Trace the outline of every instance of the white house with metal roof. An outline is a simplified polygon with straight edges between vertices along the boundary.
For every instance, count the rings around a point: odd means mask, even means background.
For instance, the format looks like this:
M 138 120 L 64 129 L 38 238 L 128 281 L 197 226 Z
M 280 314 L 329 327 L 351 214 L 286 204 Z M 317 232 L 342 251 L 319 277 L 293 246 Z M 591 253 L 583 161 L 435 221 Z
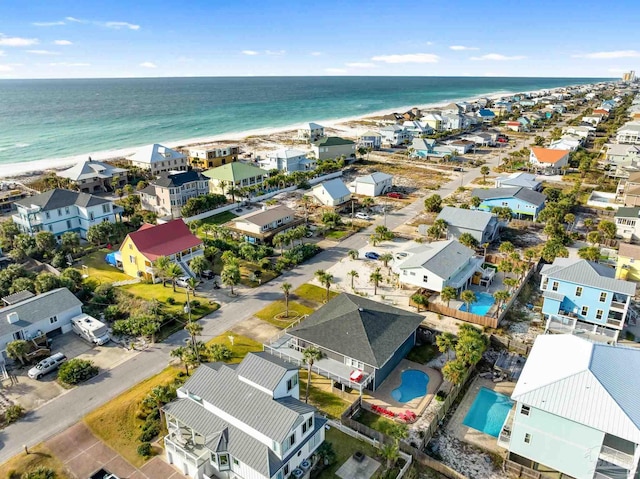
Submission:
M 187 156 L 180 152 L 159 144 L 151 144 L 141 148 L 127 160 L 132 166 L 151 171 L 153 175 L 164 172 L 177 171 L 183 171 L 187 170 L 188 163 Z
M 7 344 L 15 340 L 28 340 L 45 335 L 53 335 L 65 333 L 71 331 L 71 318 L 82 314 L 82 302 L 66 288 L 58 288 L 36 296 L 27 292 L 21 292 L 2 299 L 7 306 L 0 308 L 0 363 L 7 357 L 6 350 Z
M 92 160 L 90 156 L 87 160 L 83 160 L 68 169 L 56 172 L 56 176 L 69 179 L 72 183 L 76 185 L 81 192 L 88 193 L 108 191 L 113 191 L 124 186 L 127 182 L 128 170 L 122 168 L 118 168 L 106 163 Z
M 351 199 L 351 192 L 340 178 L 336 178 L 321 183 L 313 187 L 312 192 L 313 197 L 320 203 L 325 206 L 336 207 L 342 205 Z
M 495 179 L 495 188 L 516 187 L 523 187 L 535 191 L 540 191 L 542 188 L 542 183 L 536 179 L 537 176 L 533 174 L 522 172 L 516 172 L 504 177 L 499 177 Z
M 177 399 L 163 407 L 168 433 L 164 440 L 167 460 L 184 474 L 196 479 L 206 479 L 215 477 L 233 479 L 282 479 L 302 476 L 311 468 L 311 456 L 324 440 L 325 419 L 316 414 L 315 408 L 299 400 L 299 385 L 298 366 L 265 353 L 248 353 L 239 365 L 229 365 L 221 363 L 202 364 L 177 392 Z
M 376 131 L 368 130 L 358 135 L 357 143 L 359 147 L 369 148 L 375 150 L 379 150 L 382 144 L 382 134 Z
M 382 172 L 375 172 L 368 175 L 357 177 L 355 179 L 350 185 L 351 191 L 356 194 L 365 196 L 374 197 L 379 196 L 387 192 L 392 188 L 393 176 Z
M 640 457 L 640 375 L 634 373 L 640 370 L 640 349 L 593 343 L 573 335 L 542 335 L 537 337 L 511 397 L 516 402 L 502 428 L 497 444 L 508 449 L 508 460 L 532 469 L 548 471 L 555 477 L 571 477 L 577 479 L 636 479 Z
M 311 122 L 304 125 L 297 130 L 297 134 L 296 139 L 300 141 L 304 141 L 309 143 L 320 139 L 324 137 L 325 135 L 324 127 L 316 123 Z
M 318 161 L 307 158 L 307 153 L 298 149 L 285 148 L 267 153 L 267 158 L 259 161 L 259 166 L 267 170 L 276 169 L 285 173 L 289 173 L 297 171 L 305 171 L 315 169 Z
M 444 220 L 447 224 L 447 238 L 450 239 L 454 238 L 459 239 L 460 235 L 466 233 L 471 234 L 480 245 L 484 243 L 490 243 L 498 238 L 499 224 L 497 217 L 491 213 L 482 211 L 458 208 L 450 206 L 445 206 L 438 215 L 437 219 Z

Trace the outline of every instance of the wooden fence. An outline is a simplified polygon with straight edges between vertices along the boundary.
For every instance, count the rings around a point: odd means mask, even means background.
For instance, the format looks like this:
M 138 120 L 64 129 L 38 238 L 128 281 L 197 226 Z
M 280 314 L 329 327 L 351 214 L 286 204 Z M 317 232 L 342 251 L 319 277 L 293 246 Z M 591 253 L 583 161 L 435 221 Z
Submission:
M 468 312 L 461 311 L 438 303 L 429 302 L 426 310 L 471 323 L 493 328 L 498 328 L 498 318 L 487 317 L 478 315 Z
M 552 479 L 551 477 L 540 472 L 507 459 L 504 463 L 503 470 L 508 474 L 513 477 L 524 479 Z
M 504 347 L 510 350 L 512 350 L 521 355 L 528 356 L 529 353 L 532 347 L 532 345 L 508 338 L 506 338 L 492 334 L 490 337 L 490 341 L 492 342 L 492 346 Z
M 583 206 L 577 206 L 574 208 L 576 212 L 600 216 L 609 217 L 614 217 L 617 211 L 613 210 L 608 210 L 592 208 L 587 207 Z

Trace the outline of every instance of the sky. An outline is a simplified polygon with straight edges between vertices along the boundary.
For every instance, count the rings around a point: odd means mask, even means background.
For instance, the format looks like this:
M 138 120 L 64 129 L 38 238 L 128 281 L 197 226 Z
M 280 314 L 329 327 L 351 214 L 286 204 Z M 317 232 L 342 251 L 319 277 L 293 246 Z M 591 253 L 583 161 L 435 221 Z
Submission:
M 88 0 L 0 0 L 0 78 L 56 78 L 202 76 L 305 76 L 328 75 L 601 77 L 619 77 L 626 70 L 640 71 L 640 37 L 636 20 L 640 17 L 640 3 L 636 0 L 593 1 L 565 0 L 526 2 L 500 1 L 366 0 L 320 0 L 313 2 L 281 0 Z

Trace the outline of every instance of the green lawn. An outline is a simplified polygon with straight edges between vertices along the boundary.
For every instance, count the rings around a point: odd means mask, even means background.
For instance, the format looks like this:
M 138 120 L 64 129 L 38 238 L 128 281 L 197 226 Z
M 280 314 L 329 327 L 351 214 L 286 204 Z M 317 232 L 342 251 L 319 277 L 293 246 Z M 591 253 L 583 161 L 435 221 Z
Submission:
M 332 428 L 325 432 L 325 441 L 331 443 L 333 449 L 336 455 L 336 461 L 321 472 L 316 479 L 333 479 L 338 476 L 334 473 L 357 451 L 361 451 L 370 457 L 374 457 L 378 456 L 378 450 L 368 443 L 356 439 L 334 428 Z M 380 477 L 380 469 L 373 477 Z
M 201 225 L 199 226 L 196 235 L 202 238 L 206 237 L 202 227 L 206 224 L 219 225 L 225 223 L 237 217 L 238 216 L 230 211 L 225 212 L 211 216 L 200 221 Z
M 355 419 L 362 424 L 385 434 L 387 434 L 390 428 L 396 424 L 395 422 L 387 418 L 381 416 L 365 409 L 361 409 Z
M 105 255 L 114 251 L 103 248 L 80 258 L 74 268 L 78 269 L 81 273 L 86 274 L 82 267 L 82 265 L 88 266 L 88 273 L 90 278 L 96 279 L 103 283 L 109 283 L 133 279 L 115 267 L 105 262 Z
M 331 381 L 312 372 L 312 380 L 309 397 L 309 404 L 311 404 L 323 412 L 329 417 L 335 419 L 339 419 L 341 415 L 348 407 L 351 403 L 343 399 L 336 394 L 327 391 L 329 385 Z M 303 368 L 300 371 L 300 383 L 299 387 L 300 395 L 300 399 L 304 401 L 304 397 L 306 392 L 307 370 Z M 316 386 L 323 386 L 321 388 Z
M 269 270 L 266 271 L 261 269 L 257 264 L 244 260 L 240 260 L 241 284 L 248 287 L 254 288 L 271 280 L 280 275 L 277 272 Z M 252 272 L 260 271 L 260 282 L 256 280 L 255 281 L 251 279 Z
M 55 457 L 50 449 L 43 443 L 42 443 L 29 448 L 30 455 L 20 453 L 15 456 L 0 466 L 0 477 L 10 479 L 20 479 L 24 473 L 33 471 L 39 467 L 44 467 L 55 471 L 55 479 L 69 479 L 72 477 L 67 471 L 62 462 Z
M 338 241 L 340 240 L 350 232 L 347 230 L 331 230 L 325 233 L 325 238 L 334 240 Z
M 430 344 L 426 344 L 418 346 L 414 346 L 407 356 L 407 359 L 414 362 L 422 364 L 426 364 L 427 363 L 440 354 L 438 350 L 436 345 Z
M 303 284 L 293 292 L 297 297 L 303 299 L 319 304 L 323 304 L 326 299 L 326 289 L 310 284 Z M 330 290 L 329 298 L 331 299 L 339 294 L 338 293 Z
M 300 316 L 308 315 L 314 312 L 314 309 L 293 301 L 289 300 L 289 317 L 287 318 L 276 319 L 274 316 L 280 313 L 284 313 L 286 311 L 285 300 L 277 300 L 267 306 L 253 315 L 279 328 L 284 329 L 294 322 L 298 320 Z
M 264 350 L 262 344 L 242 335 L 238 335 L 230 331 L 228 331 L 207 342 L 208 346 L 215 344 L 224 344 L 232 350 L 232 359 L 227 362 L 231 363 L 239 363 L 250 352 L 255 352 Z M 233 346 L 231 346 L 229 336 L 233 336 Z
M 160 283 L 155 284 L 139 283 L 121 286 L 121 289 L 144 300 L 149 301 L 153 299 L 157 300 L 164 306 L 164 310 L 175 315 L 179 315 L 182 317 L 186 317 L 183 309 L 187 299 L 186 292 L 184 288 L 177 287 L 175 294 L 170 283 L 165 287 Z M 209 304 L 209 300 L 190 294 L 190 300 L 199 300 L 200 306 L 196 308 L 192 306 L 192 319 L 198 319 L 218 309 L 220 304 Z M 175 304 L 170 304 L 166 302 L 170 297 L 174 298 Z

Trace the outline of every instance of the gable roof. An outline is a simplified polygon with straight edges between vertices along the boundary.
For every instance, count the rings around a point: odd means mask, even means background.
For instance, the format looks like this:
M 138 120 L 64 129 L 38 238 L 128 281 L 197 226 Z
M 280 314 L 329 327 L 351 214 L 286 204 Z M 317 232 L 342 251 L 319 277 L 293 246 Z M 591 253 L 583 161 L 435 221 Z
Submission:
M 69 190 L 56 188 L 40 194 L 25 198 L 16 202 L 16 204 L 28 208 L 35 206 L 39 207 L 44 211 L 51 210 L 73 205 L 84 207 L 89 207 L 111 202 L 110 200 L 86 193 L 81 193 Z
M 536 339 L 511 397 L 515 400 L 550 413 L 617 436 L 636 443 L 640 443 L 640 410 L 637 406 L 640 392 L 640 375 L 628 373 L 640 369 L 640 350 L 636 349 L 589 342 L 574 335 L 540 335 Z
M 264 226 L 282 218 L 289 216 L 294 217 L 295 213 L 293 210 L 283 205 L 279 205 L 268 209 L 250 213 L 241 217 L 236 218 L 234 221 L 245 221 L 260 226 Z
M 162 256 L 169 256 L 176 253 L 202 244 L 202 240 L 193 234 L 182 219 L 176 219 L 160 225 L 153 225 L 145 224 L 139 228 L 136 232 L 131 233 L 127 236 L 135 245 L 139 252 L 152 262 Z
M 346 196 L 350 196 L 351 192 L 340 178 L 336 178 L 328 181 L 323 182 L 318 185 L 314 186 L 312 191 L 317 189 L 324 188 L 331 198 L 335 200 Z
M 630 218 L 636 218 L 640 217 L 640 207 L 619 207 L 615 214 L 615 217 Z
M 73 181 L 78 181 L 83 179 L 100 178 L 111 178 L 122 173 L 127 173 L 126 169 L 115 167 L 106 163 L 92 160 L 90 158 L 87 160 L 83 160 L 70 168 L 62 171 L 56 172 L 56 175 L 62 177 L 67 178 Z
M 594 262 L 581 259 L 563 258 L 557 258 L 552 264 L 543 266 L 540 274 L 547 275 L 549 279 L 564 281 L 610 291 L 617 292 L 629 295 L 634 295 L 636 287 L 635 283 L 623 280 L 615 279 L 615 270 L 607 266 Z
M 232 162 L 203 172 L 203 175 L 211 179 L 222 181 L 236 182 L 253 177 L 260 176 L 264 176 L 269 173 L 265 170 L 253 165 L 241 162 Z
M 375 172 L 368 175 L 357 177 L 355 180 L 356 183 L 374 184 L 374 185 L 389 179 L 393 179 L 393 176 L 382 172 Z
M 396 351 L 418 327 L 423 320 L 422 316 L 384 304 L 354 295 L 343 293 L 327 303 L 295 327 L 287 331 L 290 335 L 355 359 L 379 369 L 391 358 Z
M 524 187 L 508 187 L 506 188 L 490 188 L 484 189 L 480 188 L 472 190 L 471 197 L 476 196 L 483 200 L 488 200 L 512 197 L 536 206 L 540 206 L 544 204 L 546 200 L 546 196 L 543 194 Z
M 636 145 L 626 144 L 608 144 L 604 146 L 608 147 L 606 153 L 608 155 L 620 156 L 625 155 L 636 153 L 640 153 L 640 146 Z
M 623 257 L 636 259 L 640 259 L 640 245 L 635 245 L 627 243 L 620 243 L 619 247 L 618 256 Z
M 484 231 L 491 222 L 495 220 L 495 216 L 488 212 L 477 210 L 465 209 L 449 206 L 445 206 L 438 215 L 437 219 L 443 219 L 449 226 L 460 227 L 476 231 Z
M 199 172 L 191 170 L 177 173 L 161 173 L 158 178 L 151 181 L 150 183 L 162 187 L 178 187 L 190 182 L 201 181 L 207 181 L 207 179 Z
M 484 118 L 486 118 L 495 117 L 495 113 L 493 111 L 486 109 L 481 109 L 479 110 L 478 111 L 478 115 Z
M 382 135 L 378 132 L 371 130 L 369 130 L 364 132 L 359 135 L 360 138 L 367 137 L 381 137 Z
M 538 162 L 543 163 L 554 164 L 566 157 L 570 152 L 570 150 L 551 149 L 539 147 L 530 147 L 531 152 Z
M 285 158 L 283 159 L 295 158 L 301 156 L 306 156 L 306 152 L 301 150 L 288 148 L 284 148 L 269 152 L 268 155 L 269 158 Z
M 152 145 L 147 145 L 141 148 L 134 154 L 130 158 L 131 161 L 135 162 L 152 164 L 175 159 L 182 159 L 186 158 L 185 155 L 177 151 L 159 144 L 150 144 Z
M 353 141 L 339 137 L 325 137 L 313 142 L 312 144 L 316 146 L 326 147 L 331 146 L 347 145 L 351 145 L 355 144 Z
M 503 184 L 507 184 L 516 187 L 520 187 L 535 188 L 541 183 L 536 180 L 536 175 L 528 173 L 521 172 L 517 172 L 512 174 L 505 177 L 498 177 L 495 181 Z
M 298 366 L 278 358 L 263 351 L 250 354 L 240 363 L 236 369 L 237 375 L 245 379 L 269 390 L 273 391 L 277 386 L 288 371 L 297 370 Z
M 459 268 L 463 264 L 474 256 L 474 252 L 469 248 L 463 245 L 456 240 L 448 240 L 444 241 L 437 241 L 427 244 L 423 244 L 405 251 L 410 255 L 396 266 L 399 269 L 409 269 L 421 267 L 446 280 L 450 278 Z

